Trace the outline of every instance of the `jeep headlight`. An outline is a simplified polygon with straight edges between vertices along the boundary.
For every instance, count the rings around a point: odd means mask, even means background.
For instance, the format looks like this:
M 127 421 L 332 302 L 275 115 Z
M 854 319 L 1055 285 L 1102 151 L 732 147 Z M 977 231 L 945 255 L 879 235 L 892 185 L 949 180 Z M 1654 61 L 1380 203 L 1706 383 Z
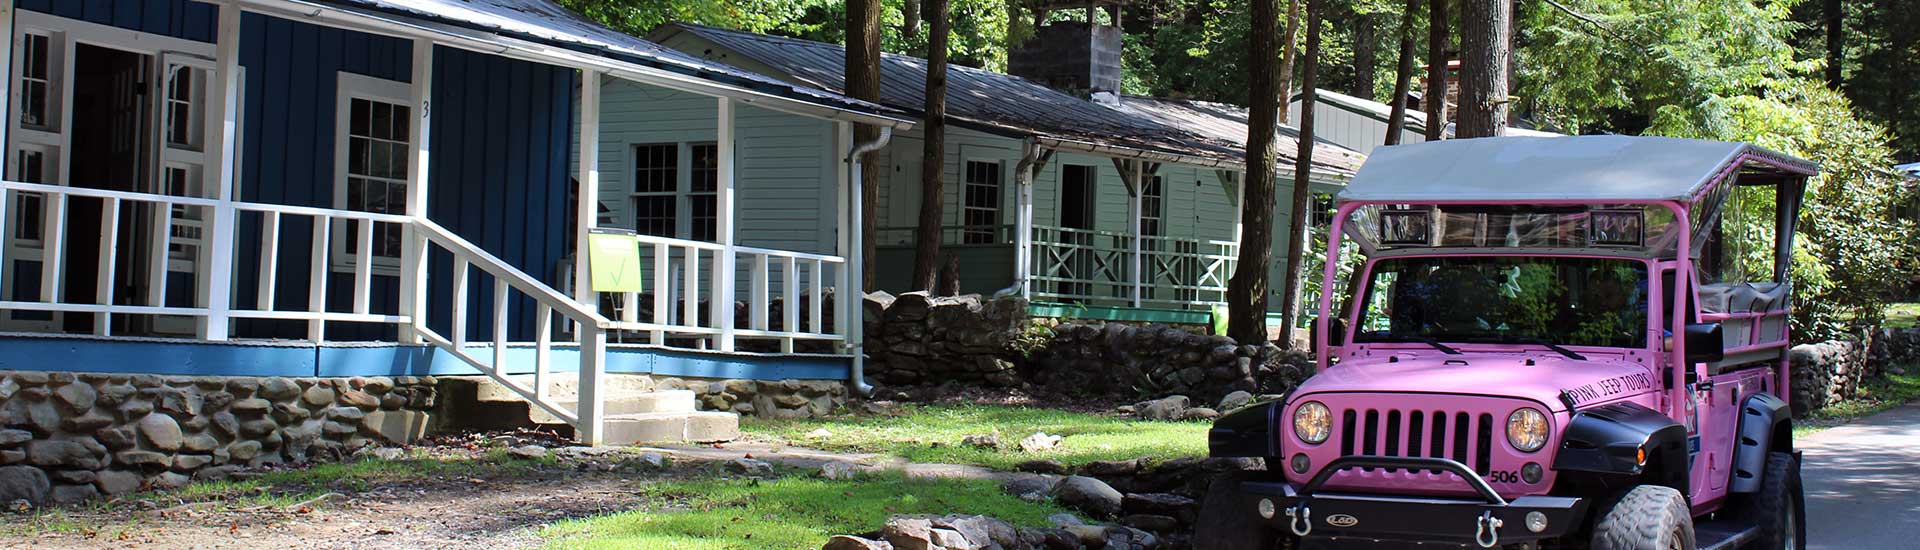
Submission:
M 1302 441 L 1309 444 L 1318 444 L 1327 440 L 1330 434 L 1331 417 L 1328 408 L 1323 404 L 1316 401 L 1309 401 L 1296 408 L 1293 417 L 1294 434 Z
M 1523 452 L 1532 452 L 1540 450 L 1546 444 L 1548 437 L 1548 423 L 1544 413 L 1534 408 L 1528 407 L 1516 410 L 1509 415 L 1506 432 L 1509 442 L 1514 448 Z

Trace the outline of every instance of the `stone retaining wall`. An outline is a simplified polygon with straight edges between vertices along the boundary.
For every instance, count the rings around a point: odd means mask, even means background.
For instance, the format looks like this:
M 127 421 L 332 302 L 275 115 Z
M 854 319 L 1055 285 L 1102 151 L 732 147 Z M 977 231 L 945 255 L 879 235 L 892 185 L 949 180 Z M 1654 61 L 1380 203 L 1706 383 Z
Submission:
M 407 443 L 424 434 L 437 396 L 433 377 L 379 377 L 340 379 L 261 377 L 196 377 L 21 371 L 0 371 L 0 505 L 22 499 L 35 503 L 76 503 L 101 494 L 118 495 L 145 488 L 176 488 L 196 479 L 221 479 L 244 467 L 337 458 L 365 445 Z
M 931 297 L 925 292 L 906 293 L 896 297 L 879 291 L 866 297 L 866 337 L 869 356 L 867 374 L 879 383 L 894 385 L 949 382 L 984 383 L 999 386 L 1015 386 L 1021 382 L 1016 361 L 1022 357 L 1018 345 L 1032 323 L 1027 312 L 1027 300 L 1015 297 L 982 300 L 981 296 Z
M 733 379 L 728 380 L 663 378 L 655 380 L 659 389 L 686 389 L 694 391 L 701 410 L 730 411 L 745 416 L 779 419 L 822 417 L 833 413 L 845 405 L 848 393 L 845 381 L 836 380 L 782 380 L 774 381 Z
M 1884 329 L 1870 333 L 1864 342 L 1835 340 L 1795 346 L 1789 351 L 1793 385 L 1792 402 L 1794 413 L 1799 415 L 1860 395 L 1863 384 L 1897 369 L 1920 362 L 1920 328 Z

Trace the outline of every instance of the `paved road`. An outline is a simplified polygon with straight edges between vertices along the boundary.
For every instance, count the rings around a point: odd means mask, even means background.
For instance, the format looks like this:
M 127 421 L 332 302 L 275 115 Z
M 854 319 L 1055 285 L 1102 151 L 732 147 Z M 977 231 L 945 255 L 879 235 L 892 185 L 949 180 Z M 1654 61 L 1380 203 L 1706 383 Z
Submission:
M 1885 549 L 1920 548 L 1920 403 L 1914 403 L 1847 425 L 1828 429 L 1796 442 L 1804 452 L 1803 478 L 1807 501 L 1809 549 Z

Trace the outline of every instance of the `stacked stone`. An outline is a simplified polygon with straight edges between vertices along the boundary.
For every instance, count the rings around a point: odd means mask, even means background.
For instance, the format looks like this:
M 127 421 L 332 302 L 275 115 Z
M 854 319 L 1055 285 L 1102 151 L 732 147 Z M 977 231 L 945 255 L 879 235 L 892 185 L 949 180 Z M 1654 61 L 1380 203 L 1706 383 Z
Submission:
M 75 503 L 101 494 L 118 495 L 145 488 L 176 488 L 196 479 L 222 479 L 243 468 L 337 457 L 358 447 L 376 443 L 404 443 L 422 435 L 436 397 L 433 377 L 383 377 L 340 379 L 133 375 L 0 370 L 0 503 L 23 499 L 33 503 Z
M 1019 355 L 1015 345 L 1030 324 L 1026 300 L 1018 297 L 987 299 L 972 294 L 953 297 L 933 297 L 924 292 L 911 292 L 895 297 L 881 293 L 869 295 L 866 302 L 868 351 L 871 357 L 867 373 L 879 382 L 896 385 L 953 382 L 1014 386 L 1023 382 L 1014 361 Z
M 1886 328 L 1879 331 L 1873 339 L 1869 355 L 1872 362 L 1892 368 L 1904 369 L 1906 365 L 1920 364 L 1920 327 L 1899 329 Z
M 1034 382 L 1057 391 L 1123 395 L 1188 395 L 1202 402 L 1214 402 L 1232 391 L 1260 392 L 1259 377 L 1276 368 L 1276 362 L 1267 360 L 1261 346 L 1239 345 L 1229 337 L 1200 334 L 1161 324 L 1133 326 L 1120 323 L 1066 322 L 1055 327 L 1053 340 L 1034 356 Z
M 792 379 L 772 381 L 740 380 L 684 380 L 672 378 L 658 380 L 661 389 L 686 389 L 694 391 L 703 410 L 736 412 L 741 415 L 778 419 L 825 417 L 846 403 L 847 391 L 845 382 L 837 380 L 802 380 Z
M 1794 414 L 1799 415 L 1856 396 L 1862 384 L 1875 375 L 1875 363 L 1867 359 L 1866 346 L 1856 342 L 1832 340 L 1824 342 L 1794 346 L 1789 354 L 1793 387 L 1791 397 Z

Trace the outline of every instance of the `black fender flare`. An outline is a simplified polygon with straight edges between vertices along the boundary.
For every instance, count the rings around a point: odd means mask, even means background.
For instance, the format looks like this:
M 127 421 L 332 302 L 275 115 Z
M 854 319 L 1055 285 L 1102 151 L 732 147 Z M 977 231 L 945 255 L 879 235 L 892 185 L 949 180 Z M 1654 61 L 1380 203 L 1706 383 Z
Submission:
M 1217 418 L 1208 433 L 1209 456 L 1214 457 L 1234 457 L 1263 458 L 1280 456 L 1281 450 L 1278 420 L 1285 404 L 1285 398 L 1251 404 Z
M 1757 393 L 1748 397 L 1742 405 L 1729 487 L 1731 493 L 1752 493 L 1759 490 L 1769 452 L 1792 452 L 1791 414 L 1788 403 L 1776 396 L 1766 393 Z
M 1688 445 L 1686 428 L 1658 411 L 1630 402 L 1621 402 L 1577 411 L 1562 434 L 1562 441 L 1552 466 L 1559 472 L 1582 472 L 1607 476 L 1642 477 L 1646 482 L 1675 488 L 1684 494 L 1689 492 Z M 1656 471 L 1647 471 L 1647 465 L 1657 465 Z M 1644 451 L 1645 462 L 1639 458 Z

